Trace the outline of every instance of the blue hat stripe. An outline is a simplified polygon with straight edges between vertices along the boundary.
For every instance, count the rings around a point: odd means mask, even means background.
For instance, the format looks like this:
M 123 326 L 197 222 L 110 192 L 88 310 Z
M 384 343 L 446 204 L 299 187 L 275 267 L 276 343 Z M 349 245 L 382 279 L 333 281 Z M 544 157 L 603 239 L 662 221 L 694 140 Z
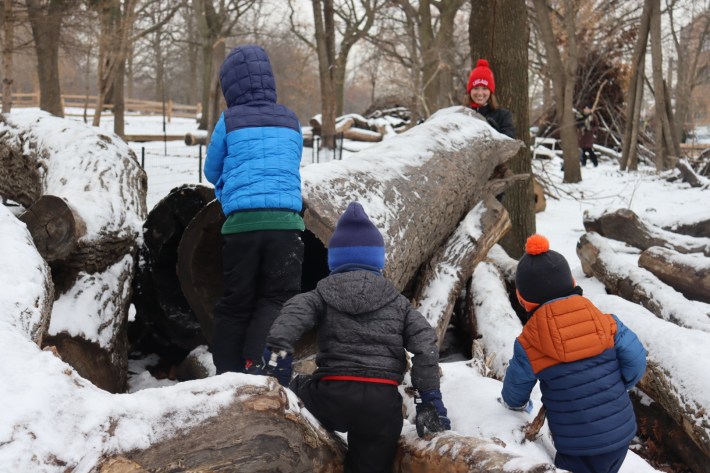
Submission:
M 352 246 L 350 247 L 337 247 L 328 249 L 328 265 L 331 270 L 336 268 L 345 264 L 361 264 L 378 268 L 383 269 L 385 264 L 385 251 L 383 246 Z

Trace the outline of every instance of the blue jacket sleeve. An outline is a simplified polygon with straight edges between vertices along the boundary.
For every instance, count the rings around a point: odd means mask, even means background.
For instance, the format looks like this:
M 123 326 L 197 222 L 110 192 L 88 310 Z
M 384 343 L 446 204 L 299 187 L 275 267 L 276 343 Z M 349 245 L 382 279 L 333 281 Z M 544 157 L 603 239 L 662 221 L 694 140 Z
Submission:
M 526 405 L 529 399 L 531 392 L 537 381 L 528 357 L 521 344 L 516 340 L 514 344 L 514 354 L 506 371 L 501 395 L 506 404 L 512 408 L 518 408 Z
M 647 352 L 634 332 L 625 326 L 613 313 L 612 315 L 617 325 L 617 332 L 614 340 L 617 357 L 620 363 L 623 381 L 627 390 L 633 388 L 643 375 L 646 369 L 646 358 Z
M 213 131 L 208 148 L 204 168 L 204 174 L 208 181 L 216 186 L 222 174 L 224 161 L 227 153 L 226 138 L 226 129 L 224 119 L 224 114 L 222 113 Z

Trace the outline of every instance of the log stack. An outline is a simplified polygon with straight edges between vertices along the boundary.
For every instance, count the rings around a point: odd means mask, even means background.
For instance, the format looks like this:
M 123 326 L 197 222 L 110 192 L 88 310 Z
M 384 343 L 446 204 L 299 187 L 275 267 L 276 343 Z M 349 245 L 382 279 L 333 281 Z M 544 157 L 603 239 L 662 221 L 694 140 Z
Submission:
M 41 113 L 30 115 L 7 115 L 0 120 L 0 156 L 7 165 L 0 174 L 0 194 L 21 204 L 27 209 L 20 217 L 27 225 L 36 246 L 51 268 L 52 282 L 56 292 L 49 329 L 43 344 L 55 346 L 60 355 L 85 377 L 104 389 L 121 393 L 126 383 L 127 348 L 126 329 L 140 228 L 146 213 L 145 203 L 147 179 L 134 154 L 120 138 L 99 133 L 96 129 L 76 122 Z

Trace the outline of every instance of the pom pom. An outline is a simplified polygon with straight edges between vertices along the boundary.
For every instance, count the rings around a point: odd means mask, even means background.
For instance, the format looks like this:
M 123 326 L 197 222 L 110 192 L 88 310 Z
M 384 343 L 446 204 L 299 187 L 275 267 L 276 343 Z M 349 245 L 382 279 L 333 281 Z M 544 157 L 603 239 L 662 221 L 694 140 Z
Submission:
M 485 59 L 479 59 L 477 62 L 476 67 L 489 67 L 489 62 Z
M 538 255 L 547 252 L 549 249 L 549 242 L 547 238 L 542 235 L 538 234 L 534 234 L 528 238 L 525 249 L 527 254 L 534 255 Z

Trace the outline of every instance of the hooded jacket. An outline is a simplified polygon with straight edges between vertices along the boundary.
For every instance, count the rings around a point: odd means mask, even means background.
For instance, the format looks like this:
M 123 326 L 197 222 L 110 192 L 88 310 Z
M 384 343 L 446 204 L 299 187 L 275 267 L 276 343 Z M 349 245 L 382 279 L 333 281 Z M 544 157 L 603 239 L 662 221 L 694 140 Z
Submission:
M 314 375 L 317 379 L 326 376 L 346 376 L 387 379 L 401 384 L 406 368 L 406 350 L 414 354 L 411 372 L 412 383 L 420 392 L 439 388 L 438 351 L 435 332 L 423 316 L 411 307 L 410 302 L 384 277 L 365 269 L 332 274 L 319 282 L 315 290 L 295 296 L 285 304 L 278 319 L 274 322 L 267 340 L 267 346 L 274 350 L 283 350 L 293 354 L 295 344 L 302 334 L 314 327 L 318 327 L 317 341 L 319 350 L 316 359 L 317 369 Z
M 224 214 L 228 216 L 236 211 L 249 210 L 286 210 L 300 212 L 302 207 L 300 168 L 303 143 L 300 125 L 294 112 L 282 105 L 275 103 L 277 98 L 273 73 L 267 54 L 261 47 L 254 45 L 245 45 L 234 48 L 225 60 L 220 70 L 221 87 L 228 107 L 219 118 L 211 137 L 204 168 L 205 176 L 215 187 L 215 195 L 222 205 Z
M 646 368 L 646 351 L 634 333 L 625 326 L 616 316 L 602 313 L 587 299 L 577 294 L 545 303 L 535 310 L 514 345 L 514 354 L 507 369 L 502 390 L 502 397 L 506 404 L 513 407 L 525 405 L 537 380 L 541 382 L 542 401 L 547 410 L 547 417 L 556 449 L 567 455 L 590 456 L 609 452 L 626 447 L 634 437 L 637 429 L 634 413 L 627 391 L 639 381 Z

